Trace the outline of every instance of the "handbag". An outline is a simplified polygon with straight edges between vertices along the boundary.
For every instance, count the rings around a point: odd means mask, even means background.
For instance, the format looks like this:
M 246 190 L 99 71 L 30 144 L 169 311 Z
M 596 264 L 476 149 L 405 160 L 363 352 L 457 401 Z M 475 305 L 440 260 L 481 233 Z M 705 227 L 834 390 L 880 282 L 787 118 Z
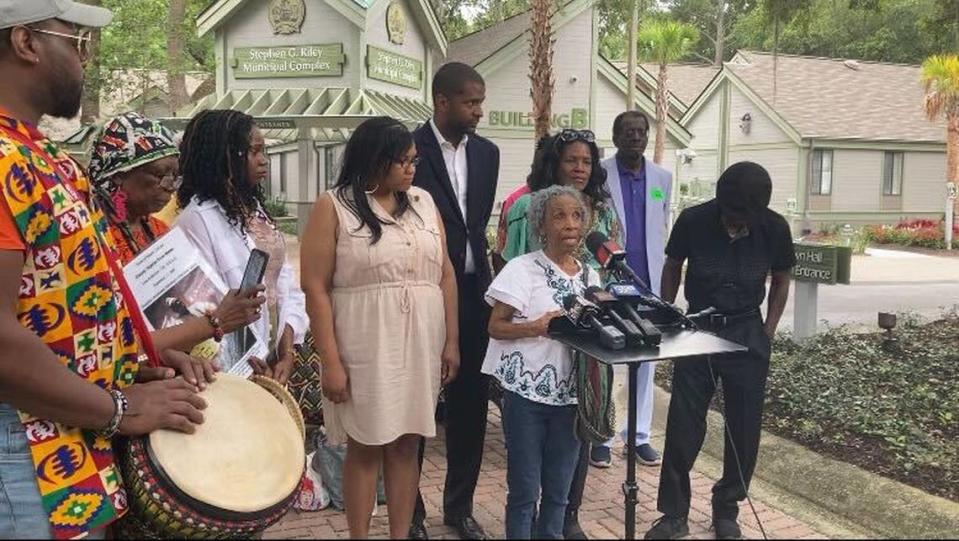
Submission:
M 323 423 L 322 406 L 322 386 L 320 368 L 320 359 L 312 332 L 307 332 L 303 344 L 294 347 L 294 365 L 287 382 L 288 390 L 300 407 L 305 423 L 313 425 L 319 425 Z
M 613 368 L 581 353 L 576 353 L 575 358 L 577 373 L 577 414 L 575 424 L 575 428 L 578 439 L 583 442 L 589 442 L 593 444 L 604 444 L 616 434 L 616 425 L 615 404 L 612 398 Z

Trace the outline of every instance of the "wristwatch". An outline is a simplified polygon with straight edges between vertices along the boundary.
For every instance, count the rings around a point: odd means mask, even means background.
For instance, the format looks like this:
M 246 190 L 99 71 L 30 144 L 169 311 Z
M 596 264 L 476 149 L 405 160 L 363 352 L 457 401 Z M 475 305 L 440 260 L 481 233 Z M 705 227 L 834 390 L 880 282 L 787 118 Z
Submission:
M 108 425 L 100 433 L 105 439 L 112 439 L 118 431 L 123 418 L 129 407 L 129 402 L 123 393 L 115 388 L 108 391 L 114 400 L 115 410 L 113 417 Z

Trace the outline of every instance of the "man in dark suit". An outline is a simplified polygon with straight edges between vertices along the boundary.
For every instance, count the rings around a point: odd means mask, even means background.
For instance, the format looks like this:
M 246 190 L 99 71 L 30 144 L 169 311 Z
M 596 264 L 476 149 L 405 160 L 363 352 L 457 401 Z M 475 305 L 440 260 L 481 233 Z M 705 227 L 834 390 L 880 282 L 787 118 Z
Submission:
M 446 428 L 447 474 L 444 493 L 444 523 L 453 527 L 462 539 L 486 539 L 486 533 L 473 517 L 473 498 L 482 462 L 488 403 L 488 381 L 480 371 L 488 343 L 487 327 L 490 309 L 483 299 L 491 280 L 491 272 L 487 256 L 486 230 L 493 207 L 499 168 L 499 150 L 495 144 L 474 132 L 483 114 L 482 105 L 485 99 L 485 84 L 481 76 L 470 66 L 458 62 L 442 65 L 434 77 L 432 89 L 434 112 L 432 119 L 416 130 L 414 136 L 421 164 L 417 169 L 413 184 L 428 191 L 434 199 L 444 222 L 449 256 L 455 269 L 458 287 L 459 337 L 461 364 L 458 376 L 446 389 Z M 419 495 L 410 533 L 412 539 L 426 539 L 425 508 Z

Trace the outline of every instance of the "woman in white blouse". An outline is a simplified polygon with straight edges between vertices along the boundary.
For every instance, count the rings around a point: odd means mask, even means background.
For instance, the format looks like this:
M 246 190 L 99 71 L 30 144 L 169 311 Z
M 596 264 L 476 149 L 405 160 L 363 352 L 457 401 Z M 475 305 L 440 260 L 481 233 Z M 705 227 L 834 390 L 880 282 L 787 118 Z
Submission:
M 489 328 L 491 340 L 482 370 L 498 379 L 504 389 L 503 420 L 507 450 L 507 475 L 506 538 L 562 538 L 567 498 L 577 462 L 580 445 L 574 430 L 577 391 L 573 355 L 569 348 L 547 337 L 549 320 L 562 315 L 563 298 L 570 294 L 581 294 L 589 284 L 596 285 L 601 281 L 596 271 L 576 260 L 586 227 L 587 208 L 582 195 L 572 187 L 555 186 L 533 193 L 528 213 L 529 223 L 544 249 L 511 259 L 488 289 L 487 299 L 493 307 Z M 535 508 L 540 501 L 535 533 L 531 531 Z
M 251 328 L 261 342 L 270 345 L 267 359 L 254 358 L 250 361 L 255 373 L 263 374 L 285 384 L 293 368 L 295 344 L 302 344 L 308 325 L 304 296 L 286 258 L 285 239 L 264 209 L 264 193 L 261 184 L 269 172 L 264 137 L 249 115 L 232 110 L 208 110 L 198 114 L 187 126 L 182 143 L 179 166 L 183 181 L 177 193 L 179 205 L 184 208 L 176 223 L 194 243 L 230 288 L 238 288 L 252 249 L 257 248 L 270 254 L 263 282 L 266 287 L 266 300 L 260 318 Z

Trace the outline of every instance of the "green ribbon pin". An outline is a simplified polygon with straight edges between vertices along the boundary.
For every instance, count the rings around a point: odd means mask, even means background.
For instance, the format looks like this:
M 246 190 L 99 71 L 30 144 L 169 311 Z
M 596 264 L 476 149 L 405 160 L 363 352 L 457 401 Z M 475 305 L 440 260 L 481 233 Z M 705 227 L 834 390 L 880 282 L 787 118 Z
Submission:
M 662 188 L 658 187 L 652 187 L 650 191 L 651 198 L 655 201 L 660 201 L 664 200 L 665 196 Z

